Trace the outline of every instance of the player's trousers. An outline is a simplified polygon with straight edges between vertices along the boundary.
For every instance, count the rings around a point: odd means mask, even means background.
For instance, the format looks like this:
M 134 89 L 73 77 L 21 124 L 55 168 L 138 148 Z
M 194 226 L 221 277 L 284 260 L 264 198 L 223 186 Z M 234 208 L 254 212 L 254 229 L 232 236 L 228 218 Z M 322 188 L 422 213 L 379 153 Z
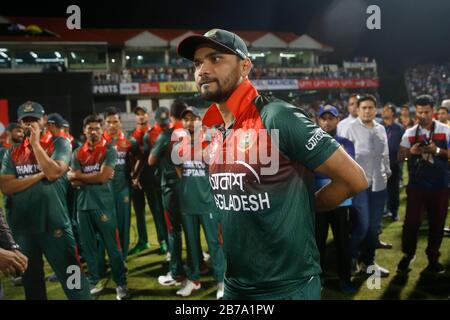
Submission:
M 130 220 L 131 216 L 130 193 L 130 189 L 127 187 L 122 190 L 114 191 L 115 198 L 116 219 L 119 236 L 122 252 L 123 260 L 126 262 L 129 247 L 130 235 Z M 105 245 L 100 234 L 97 233 L 98 249 L 99 253 L 98 268 L 99 276 L 102 277 L 107 271 L 105 255 Z
M 83 248 L 84 257 L 88 267 L 89 279 L 90 284 L 94 285 L 100 280 L 99 267 L 99 255 L 98 242 L 96 237 L 97 233 L 100 235 L 107 252 L 111 266 L 113 279 L 117 285 L 126 285 L 126 268 L 122 253 L 114 210 L 107 212 L 100 210 L 79 210 L 78 217 L 80 227 L 81 241 Z
M 351 242 L 350 237 L 351 233 L 350 216 L 350 210 L 348 205 L 343 207 L 339 207 L 331 211 L 318 213 L 316 215 L 316 241 L 320 254 L 320 262 L 323 274 L 325 268 L 326 244 L 330 225 L 333 233 L 333 239 L 337 250 L 337 264 L 339 279 L 346 281 L 350 281 L 351 273 Z
M 167 227 L 168 235 L 168 248 L 171 256 L 169 265 L 169 269 L 173 278 L 184 276 L 184 272 L 182 264 L 182 221 L 179 203 L 179 183 L 173 184 L 163 188 L 163 204 Z
M 402 252 L 409 255 L 414 255 L 416 251 L 418 234 L 425 211 L 426 211 L 429 225 L 428 238 L 428 245 L 426 251 L 429 262 L 438 262 L 440 255 L 440 248 L 443 237 L 445 223 L 448 212 L 448 202 L 449 194 L 447 188 L 432 191 L 408 186 L 406 191 L 407 193 L 407 199 L 406 212 L 402 235 Z
M 136 221 L 138 232 L 138 244 L 144 244 L 148 242 L 148 237 L 145 218 L 145 198 L 147 198 L 147 202 L 151 211 L 155 225 L 158 242 L 161 244 L 164 240 L 167 244 L 167 230 L 164 218 L 164 212 L 162 202 L 161 188 L 155 184 L 160 184 L 159 180 L 152 183 L 149 182 L 144 184 L 142 190 L 134 189 L 131 190 L 132 195 L 133 205 L 136 216 Z
M 224 271 L 225 263 L 223 250 L 219 238 L 219 225 L 217 217 L 217 213 L 202 214 L 196 215 L 191 215 L 182 213 L 182 219 L 183 227 L 185 235 L 185 239 L 187 248 L 187 275 L 190 280 L 197 281 L 200 279 L 200 262 L 202 259 L 202 251 L 199 245 L 200 239 L 200 224 L 203 228 L 205 235 L 212 261 L 214 272 L 214 277 L 217 282 L 223 282 L 224 278 Z
M 122 250 L 123 259 L 126 261 L 128 253 L 130 237 L 130 220 L 131 216 L 130 193 L 130 189 L 127 187 L 120 191 L 114 191 L 116 211 L 117 224 L 119 235 L 120 242 Z
M 22 276 L 22 280 L 25 291 L 25 296 L 27 300 L 47 300 L 45 280 L 43 253 L 51 266 L 61 284 L 68 299 L 75 300 L 87 300 L 91 298 L 88 280 L 81 267 L 73 233 L 69 224 L 67 227 L 46 232 L 40 233 L 33 233 L 27 230 L 13 230 L 13 234 L 23 253 L 28 259 L 28 268 Z

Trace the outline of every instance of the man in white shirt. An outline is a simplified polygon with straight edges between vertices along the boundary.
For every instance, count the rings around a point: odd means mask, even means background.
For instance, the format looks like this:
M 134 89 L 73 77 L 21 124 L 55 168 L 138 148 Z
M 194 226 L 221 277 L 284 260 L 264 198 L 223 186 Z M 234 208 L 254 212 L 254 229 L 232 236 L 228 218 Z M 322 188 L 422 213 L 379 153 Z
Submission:
M 379 266 L 375 262 L 375 252 L 379 240 L 378 237 L 385 204 L 387 183 L 388 178 L 391 174 L 389 158 L 389 153 L 387 136 L 385 128 L 374 120 L 376 115 L 376 108 L 377 102 L 375 97 L 371 95 L 359 97 L 357 104 L 358 118 L 349 124 L 347 129 L 344 133 L 344 137 L 354 143 L 355 149 L 355 159 L 363 168 L 369 183 L 368 189 L 356 195 L 353 201 L 353 205 L 357 212 L 355 219 L 355 226 L 352 232 L 352 254 L 353 272 L 360 271 L 367 274 L 378 273 L 383 277 L 389 276 L 389 271 Z M 358 262 L 362 263 L 358 267 Z
M 348 101 L 348 105 L 347 109 L 349 113 L 349 115 L 338 123 L 337 130 L 337 135 L 340 136 L 345 136 L 346 131 L 347 131 L 350 124 L 351 123 L 355 120 L 356 120 L 358 116 L 357 109 L 358 95 L 354 94 L 353 94 L 349 96 Z

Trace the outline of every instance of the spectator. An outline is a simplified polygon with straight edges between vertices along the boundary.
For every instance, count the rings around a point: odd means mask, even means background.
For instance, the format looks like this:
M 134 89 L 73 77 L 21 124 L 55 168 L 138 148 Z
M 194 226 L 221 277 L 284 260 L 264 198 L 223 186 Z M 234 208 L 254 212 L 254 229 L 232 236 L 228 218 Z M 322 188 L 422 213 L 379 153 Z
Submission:
M 383 126 L 375 122 L 376 110 L 376 98 L 370 94 L 359 98 L 357 104 L 358 118 L 350 123 L 345 137 L 354 143 L 356 161 L 362 166 L 369 181 L 369 187 L 354 197 L 353 204 L 358 214 L 355 216 L 355 225 L 352 232 L 352 272 L 356 274 L 358 272 L 369 274 L 373 273 L 382 275 L 380 277 L 387 277 L 390 272 L 386 269 L 381 267 L 375 263 L 375 251 L 379 242 L 378 235 L 380 228 L 386 196 L 387 179 L 391 174 L 389 162 L 389 154 L 387 137 L 386 132 Z
M 351 255 L 350 248 L 351 244 L 350 239 L 350 207 L 352 203 L 352 198 L 346 200 L 335 209 L 328 212 L 317 213 L 316 218 L 316 240 L 320 255 L 321 268 L 323 274 L 325 269 L 325 257 L 326 243 L 328 235 L 328 229 L 331 224 L 334 240 L 337 250 L 337 261 L 340 284 L 341 291 L 347 293 L 355 293 L 356 289 L 351 282 Z M 322 129 L 328 133 L 338 142 L 342 145 L 347 153 L 353 158 L 355 157 L 355 152 L 353 143 L 345 138 L 336 135 L 336 130 L 339 119 L 338 116 L 338 110 L 333 106 L 327 105 L 320 108 L 319 117 L 319 124 Z M 317 190 L 327 184 L 331 181 L 328 177 L 316 172 L 315 177 Z M 321 279 L 325 279 L 322 274 Z
M 439 122 L 440 122 L 446 125 L 450 125 L 449 119 L 449 110 L 445 105 L 441 105 L 438 109 L 438 118 Z
M 353 121 L 357 119 L 358 115 L 357 107 L 357 103 L 359 98 L 359 96 L 355 94 L 353 94 L 349 96 L 348 101 L 348 105 L 347 109 L 349 114 L 346 118 L 340 121 L 337 127 L 337 134 L 340 136 L 345 136 L 349 126 Z
M 418 96 L 415 102 L 416 113 L 419 123 L 406 131 L 402 138 L 399 159 L 408 158 L 409 176 L 409 183 L 407 187 L 407 198 L 406 213 L 402 236 L 402 250 L 405 255 L 398 264 L 398 271 L 407 272 L 415 258 L 418 233 L 425 208 L 428 216 L 429 228 L 428 245 L 426 252 L 429 262 L 426 271 L 437 274 L 444 273 L 445 269 L 439 262 L 439 249 L 442 241 L 444 225 L 447 216 L 448 200 L 448 154 L 447 149 L 450 137 L 450 127 L 437 121 L 433 120 L 434 106 L 434 99 L 428 95 Z
M 414 126 L 414 122 L 413 119 L 410 118 L 410 114 L 409 107 L 406 103 L 405 105 L 402 105 L 400 109 L 400 114 L 399 121 L 402 126 L 406 129 L 410 128 Z
M 392 218 L 393 221 L 399 221 L 398 212 L 400 201 L 400 192 L 399 188 L 400 180 L 400 165 L 397 156 L 400 146 L 401 139 L 403 135 L 404 131 L 403 127 L 395 121 L 396 107 L 392 104 L 386 104 L 381 115 L 383 119 L 382 124 L 385 128 L 388 140 L 389 154 L 390 169 L 392 173 L 387 182 L 387 204 L 386 202 L 387 212 L 386 216 Z

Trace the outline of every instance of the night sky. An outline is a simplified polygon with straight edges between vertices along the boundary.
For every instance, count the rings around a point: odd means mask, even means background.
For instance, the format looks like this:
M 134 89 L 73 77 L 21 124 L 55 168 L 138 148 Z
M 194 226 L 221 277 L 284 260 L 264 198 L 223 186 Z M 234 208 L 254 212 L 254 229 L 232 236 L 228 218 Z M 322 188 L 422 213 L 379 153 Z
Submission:
M 404 92 L 402 73 L 405 67 L 419 63 L 440 63 L 450 61 L 450 1 L 446 0 L 313 0 L 305 1 L 299 0 L 255 1 L 251 0 L 193 1 L 168 0 L 164 1 L 91 1 L 87 2 L 41 1 L 23 6 L 19 1 L 3 1 L 0 5 L 0 15 L 11 16 L 69 16 L 65 13 L 68 5 L 79 4 L 82 14 L 82 27 L 132 28 L 136 27 L 200 29 L 220 28 L 250 31 L 277 31 L 294 32 L 298 34 L 308 33 L 316 39 L 334 47 L 336 51 L 328 58 L 330 63 L 340 63 L 342 59 L 357 56 L 366 56 L 377 59 L 382 85 L 380 92 L 389 99 L 399 100 L 407 98 L 398 92 Z M 366 8 L 372 4 L 380 5 L 381 11 L 381 30 L 367 30 L 366 25 Z M 404 101 L 394 101 L 400 104 Z

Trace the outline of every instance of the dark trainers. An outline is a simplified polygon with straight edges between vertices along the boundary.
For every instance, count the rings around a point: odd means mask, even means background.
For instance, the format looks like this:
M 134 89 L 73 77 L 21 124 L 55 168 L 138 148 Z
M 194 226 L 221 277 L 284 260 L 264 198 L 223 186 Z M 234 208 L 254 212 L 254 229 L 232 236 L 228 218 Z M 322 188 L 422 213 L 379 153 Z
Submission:
M 410 267 L 412 263 L 416 258 L 416 256 L 414 255 L 405 255 L 400 261 L 397 267 L 397 271 L 402 273 L 406 273 L 410 271 L 411 270 Z
M 355 286 L 349 281 L 345 281 L 341 280 L 340 283 L 340 288 L 341 292 L 348 294 L 353 294 L 357 292 L 357 290 Z
M 446 271 L 443 265 L 438 262 L 430 262 L 424 271 L 425 272 L 426 272 L 434 274 L 442 274 Z

